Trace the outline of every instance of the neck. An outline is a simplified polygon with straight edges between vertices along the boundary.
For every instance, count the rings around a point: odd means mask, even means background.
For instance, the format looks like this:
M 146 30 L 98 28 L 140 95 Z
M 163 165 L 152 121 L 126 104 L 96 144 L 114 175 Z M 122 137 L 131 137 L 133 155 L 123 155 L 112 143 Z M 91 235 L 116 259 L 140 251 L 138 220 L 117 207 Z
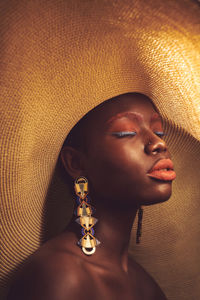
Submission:
M 123 271 L 127 272 L 128 268 L 128 250 L 131 233 L 132 226 L 137 212 L 137 208 L 126 209 L 123 210 L 118 207 L 106 207 L 101 204 L 94 203 L 96 204 L 90 203 L 95 206 L 96 212 L 92 215 L 99 220 L 94 227 L 94 236 L 102 243 L 98 246 L 97 246 L 95 254 L 85 258 L 92 261 L 93 259 L 104 263 L 108 266 L 112 265 L 119 266 Z M 75 219 L 77 218 L 73 218 L 67 229 L 74 232 L 81 237 L 80 233 L 81 229 L 80 225 L 76 224 Z
M 102 254 L 104 255 L 114 262 L 120 265 L 124 271 L 127 271 L 128 259 L 128 250 L 131 233 L 132 228 L 137 211 L 138 210 L 133 208 L 128 210 L 123 210 L 111 208 L 110 210 L 106 206 L 106 209 L 100 206 L 96 208 L 98 212 L 94 216 L 98 219 L 98 223 L 96 225 L 95 236 L 101 243 Z

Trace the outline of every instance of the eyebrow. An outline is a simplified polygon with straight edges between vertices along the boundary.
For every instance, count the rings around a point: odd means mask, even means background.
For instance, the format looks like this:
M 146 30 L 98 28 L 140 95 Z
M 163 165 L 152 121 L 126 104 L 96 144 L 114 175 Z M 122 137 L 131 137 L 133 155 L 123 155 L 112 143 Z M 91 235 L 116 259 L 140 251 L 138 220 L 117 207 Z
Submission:
M 123 117 L 127 117 L 127 118 L 132 120 L 136 120 L 140 122 L 143 120 L 143 116 L 139 113 L 133 112 L 125 112 L 123 113 L 119 113 L 109 119 L 106 123 L 109 124 L 113 123 L 114 121 Z
M 143 115 L 137 112 L 125 112 L 123 113 L 119 113 L 109 119 L 106 123 L 110 125 L 112 123 L 117 119 L 119 119 L 123 117 L 126 117 L 131 120 L 135 120 L 139 122 L 139 123 L 144 120 Z M 162 120 L 161 116 L 157 113 L 154 113 L 151 118 L 150 121 L 151 122 L 158 121 L 162 121 Z

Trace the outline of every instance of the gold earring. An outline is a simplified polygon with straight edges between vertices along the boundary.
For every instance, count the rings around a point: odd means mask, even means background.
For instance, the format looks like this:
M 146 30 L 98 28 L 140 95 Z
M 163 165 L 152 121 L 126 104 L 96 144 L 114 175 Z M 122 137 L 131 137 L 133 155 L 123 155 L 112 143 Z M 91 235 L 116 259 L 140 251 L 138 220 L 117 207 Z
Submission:
M 93 227 L 97 222 L 98 220 L 96 218 L 92 217 L 93 210 L 94 210 L 90 204 L 90 200 L 88 196 L 88 181 L 85 177 L 81 176 L 76 179 L 74 184 L 75 192 L 77 196 L 77 202 L 78 206 L 76 210 L 76 214 L 79 218 L 75 219 L 77 223 L 82 226 L 82 228 L 81 232 L 83 236 L 78 242 L 78 246 L 82 247 L 82 250 L 86 255 L 90 255 L 94 254 L 96 250 L 96 246 L 100 244 L 100 243 L 94 236 L 94 231 Z

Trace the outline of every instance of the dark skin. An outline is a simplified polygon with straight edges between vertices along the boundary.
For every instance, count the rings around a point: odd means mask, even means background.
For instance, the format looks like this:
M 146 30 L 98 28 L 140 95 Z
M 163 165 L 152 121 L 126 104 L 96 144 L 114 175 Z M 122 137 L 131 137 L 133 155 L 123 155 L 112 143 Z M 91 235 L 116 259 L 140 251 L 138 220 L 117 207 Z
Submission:
M 146 96 L 137 94 L 125 94 L 103 104 L 92 112 L 84 126 L 86 150 L 78 150 L 68 146 L 63 149 L 61 154 L 62 160 L 67 171 L 73 179 L 83 175 L 88 179 L 90 195 L 93 205 L 96 209 L 94 216 L 100 221 L 94 226 L 95 236 L 101 243 L 94 254 L 90 256 L 85 255 L 77 245 L 77 241 L 81 238 L 80 227 L 75 221 L 74 216 L 67 228 L 61 234 L 47 242 L 32 255 L 19 275 L 11 290 L 8 300 L 36 300 L 92 299 L 141 300 L 167 300 L 160 288 L 154 280 L 142 267 L 129 257 L 128 252 L 131 230 L 139 205 L 151 205 L 165 201 L 170 198 L 172 190 L 172 181 L 158 181 L 147 176 L 147 172 L 151 169 L 154 163 L 162 158 L 171 158 L 165 142 L 158 132 L 163 131 L 162 122 L 150 100 Z M 136 119 L 132 113 L 140 114 Z M 136 132 L 135 136 L 127 133 Z M 123 136 L 119 136 L 119 132 L 123 132 Z

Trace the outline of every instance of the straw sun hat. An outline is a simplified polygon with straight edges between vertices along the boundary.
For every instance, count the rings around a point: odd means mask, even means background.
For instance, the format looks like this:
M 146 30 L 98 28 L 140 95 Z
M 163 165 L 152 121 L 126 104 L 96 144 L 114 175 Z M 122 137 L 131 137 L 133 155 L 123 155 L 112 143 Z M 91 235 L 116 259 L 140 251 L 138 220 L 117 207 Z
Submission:
M 73 202 L 67 188 L 67 183 L 61 177 L 57 161 L 61 147 L 69 131 L 83 115 L 103 101 L 117 95 L 129 92 L 140 92 L 151 98 L 164 118 L 165 130 L 168 134 L 166 140 L 172 155 L 177 176 L 173 186 L 173 195 L 166 203 L 144 208 L 143 232 L 141 244 L 135 245 L 135 224 L 133 230 L 133 239 L 130 245 L 130 253 L 158 282 L 170 300 L 200 300 L 200 187 L 199 183 L 200 171 L 200 9 L 198 1 L 190 0 L 122 0 L 48 0 L 1 1 L 1 48 L 1 97 L 0 140 L 1 150 L 0 171 L 1 193 L 0 214 L 1 226 L 0 263 L 1 293 L 0 298 L 4 299 L 13 275 L 25 259 L 45 241 L 65 228 L 72 214 Z

